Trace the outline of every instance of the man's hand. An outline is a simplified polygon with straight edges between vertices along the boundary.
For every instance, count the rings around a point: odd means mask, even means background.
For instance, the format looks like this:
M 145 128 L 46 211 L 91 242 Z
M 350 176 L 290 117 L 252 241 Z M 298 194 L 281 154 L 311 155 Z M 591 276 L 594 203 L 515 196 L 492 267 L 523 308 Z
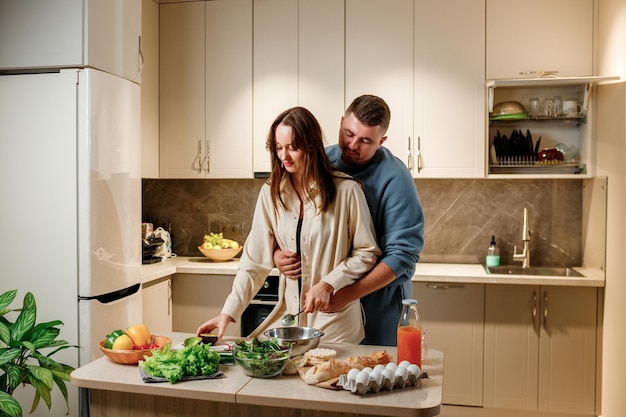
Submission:
M 332 293 L 335 289 L 331 285 L 323 281 L 321 281 L 316 284 L 308 291 L 306 292 L 305 297 L 304 312 L 311 313 L 317 311 L 323 311 L 327 306 L 329 302 Z
M 335 312 L 343 308 L 352 301 L 349 291 L 345 291 L 345 289 L 350 287 L 345 287 L 335 293 L 331 295 L 330 299 L 326 307 L 320 311 L 327 313 Z
M 301 274 L 301 265 L 300 256 L 294 252 L 288 251 L 284 251 L 277 247 L 274 252 L 274 261 L 277 268 L 285 277 L 296 280 L 300 278 Z

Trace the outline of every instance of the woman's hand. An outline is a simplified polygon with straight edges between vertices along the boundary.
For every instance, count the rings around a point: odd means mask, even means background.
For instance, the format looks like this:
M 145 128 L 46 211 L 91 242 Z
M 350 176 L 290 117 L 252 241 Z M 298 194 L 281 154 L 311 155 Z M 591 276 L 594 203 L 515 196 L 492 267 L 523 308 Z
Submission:
M 198 328 L 196 332 L 196 337 L 203 333 L 212 333 L 217 327 L 218 331 L 218 340 L 221 340 L 223 336 L 228 325 L 235 320 L 230 316 L 226 314 L 221 314 L 204 323 Z
M 306 292 L 305 297 L 304 311 L 307 313 L 311 313 L 317 311 L 321 311 L 325 310 L 328 305 L 332 292 L 333 294 L 334 289 L 331 285 L 323 281 L 321 281 L 316 284 L 308 291 Z
M 281 274 L 290 279 L 296 280 L 300 278 L 301 274 L 301 265 L 300 256 L 294 252 L 281 250 L 279 247 L 276 247 L 274 254 L 274 261 L 277 268 Z

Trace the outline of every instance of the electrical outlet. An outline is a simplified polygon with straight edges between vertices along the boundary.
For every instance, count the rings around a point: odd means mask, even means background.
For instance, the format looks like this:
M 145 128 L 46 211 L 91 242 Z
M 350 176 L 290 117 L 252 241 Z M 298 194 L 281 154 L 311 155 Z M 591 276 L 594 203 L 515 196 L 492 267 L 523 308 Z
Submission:
M 225 236 L 228 235 L 240 235 L 242 232 L 242 223 L 225 223 L 221 225 L 221 231 Z

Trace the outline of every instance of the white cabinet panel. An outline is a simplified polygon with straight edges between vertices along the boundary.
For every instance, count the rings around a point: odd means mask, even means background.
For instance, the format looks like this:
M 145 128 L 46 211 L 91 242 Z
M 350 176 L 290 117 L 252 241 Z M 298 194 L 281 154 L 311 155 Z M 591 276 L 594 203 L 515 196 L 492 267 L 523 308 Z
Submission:
M 206 104 L 205 122 L 208 153 L 207 178 L 252 178 L 252 0 L 225 0 L 206 2 L 206 18 L 205 22 L 206 40 L 205 72 L 206 88 L 205 96 Z
M 391 121 L 387 134 L 388 138 L 384 145 L 388 148 L 406 164 L 409 165 L 408 158 L 409 143 L 413 133 L 413 0 L 346 0 L 346 26 L 345 30 L 346 60 L 345 64 L 346 84 L 346 105 L 361 94 L 374 94 L 384 99 L 391 109 Z
M 252 0 L 223 1 L 164 4 L 160 6 L 160 173 L 162 178 L 252 178 Z
M 270 172 L 270 156 L 266 149 L 266 141 L 271 123 L 283 111 L 294 106 L 303 106 L 310 110 L 320 122 L 328 144 L 336 143 L 340 120 L 344 110 L 344 3 L 333 0 L 259 0 L 254 3 L 254 151 L 254 173 Z
M 340 119 L 347 105 L 344 99 L 344 10 L 343 2 L 332 0 L 299 0 L 299 24 L 298 105 L 308 108 L 320 122 L 328 144 L 337 144 Z
M 142 312 L 143 322 L 153 334 L 159 334 L 159 332 L 172 332 L 172 301 L 171 278 L 165 279 L 155 283 L 145 284 L 142 288 Z
M 487 0 L 487 70 L 486 79 L 519 78 L 521 72 L 538 71 L 558 71 L 558 76 L 574 76 L 593 75 L 593 34 L 594 0 L 526 0 L 522 4 L 515 0 Z
M 195 333 L 198 327 L 206 321 L 220 314 L 225 300 L 231 290 L 235 275 L 209 275 L 187 274 L 175 274 L 173 281 L 173 331 Z M 231 323 L 227 329 L 225 335 L 230 336 L 240 336 L 240 323 Z
M 484 176 L 484 131 L 485 15 L 485 0 L 444 0 L 434 1 L 422 0 L 415 2 L 415 42 L 414 129 L 411 167 L 415 177 L 446 178 L 471 178 Z
M 164 4 L 160 6 L 160 174 L 161 178 L 204 178 L 206 161 L 205 152 L 206 145 L 205 136 L 205 70 L 204 66 L 205 42 L 204 32 L 205 2 L 193 2 L 180 4 Z
M 413 283 L 413 295 L 418 301 L 418 309 L 422 322 L 422 326 L 429 348 L 442 351 L 445 357 L 443 403 L 449 405 L 482 406 L 483 400 L 483 342 L 484 320 L 484 285 L 480 284 L 418 283 Z
M 270 155 L 266 148 L 266 141 L 271 124 L 282 111 L 298 104 L 298 2 L 291 0 L 257 0 L 254 4 L 254 70 L 253 74 L 254 86 L 253 106 L 254 110 L 253 133 L 254 152 L 253 157 L 253 172 L 270 172 Z

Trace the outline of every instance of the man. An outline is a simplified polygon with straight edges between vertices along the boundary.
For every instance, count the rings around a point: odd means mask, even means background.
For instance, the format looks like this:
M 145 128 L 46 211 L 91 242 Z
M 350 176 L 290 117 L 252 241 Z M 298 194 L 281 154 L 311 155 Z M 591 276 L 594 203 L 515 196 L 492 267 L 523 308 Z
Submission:
M 382 145 L 387 139 L 386 133 L 390 119 L 390 109 L 382 98 L 370 95 L 362 95 L 352 102 L 341 119 L 338 144 L 328 147 L 326 151 L 332 163 L 340 170 L 360 180 L 364 187 L 366 197 L 376 230 L 378 244 L 382 251 L 379 261 L 372 270 L 352 285 L 339 290 L 331 298 L 327 311 L 337 311 L 352 301 L 360 298 L 365 314 L 365 339 L 360 343 L 391 346 L 396 345 L 398 321 L 402 307 L 401 299 L 412 298 L 411 280 L 423 246 L 423 233 L 424 219 L 423 212 L 412 176 L 403 163 Z M 278 269 L 289 278 L 297 279 L 300 272 L 300 260 L 293 252 L 276 250 L 274 258 Z

